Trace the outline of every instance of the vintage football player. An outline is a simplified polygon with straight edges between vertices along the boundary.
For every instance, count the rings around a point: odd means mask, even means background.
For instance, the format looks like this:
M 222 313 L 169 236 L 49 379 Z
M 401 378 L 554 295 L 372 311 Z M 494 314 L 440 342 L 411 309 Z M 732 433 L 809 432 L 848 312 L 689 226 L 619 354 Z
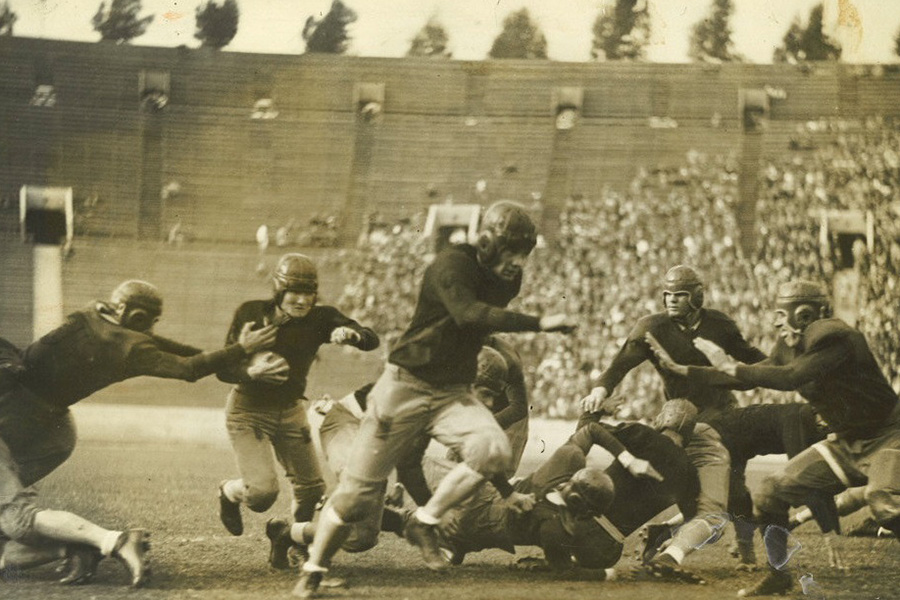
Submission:
M 67 584 L 85 583 L 93 579 L 99 560 L 110 555 L 120 560 L 129 570 L 133 587 L 144 585 L 149 573 L 146 556 L 148 534 L 145 530 L 110 531 L 70 512 L 37 508 L 31 486 L 50 474 L 70 456 L 76 443 L 76 433 L 69 407 L 104 387 L 133 377 L 148 376 L 195 381 L 271 345 L 275 340 L 275 327 L 266 327 L 254 332 L 244 331 L 226 348 L 208 353 L 155 335 L 152 328 L 162 314 L 163 300 L 156 287 L 144 281 L 128 280 L 114 290 L 108 302 L 99 301 L 69 315 L 65 323 L 25 348 L 21 353 L 7 341 L 0 344 L 0 526 L 2 550 L 0 572 L 26 568 L 64 558 L 70 559 L 60 582 Z
M 524 209 L 515 203 L 500 202 L 486 210 L 476 243 L 450 246 L 439 253 L 425 271 L 415 312 L 410 324 L 389 355 L 388 365 L 371 392 L 368 409 L 335 493 L 329 498 L 294 594 L 307 598 L 315 593 L 321 578 L 349 531 L 349 524 L 360 520 L 380 505 L 384 482 L 411 443 L 426 433 L 458 453 L 463 458 L 442 481 L 426 505 L 420 508 L 406 526 L 406 538 L 421 549 L 427 567 L 438 571 L 447 565 L 438 547 L 436 527 L 443 514 L 473 494 L 486 479 L 505 475 L 511 456 L 509 441 L 489 410 L 470 395 L 470 385 L 476 377 L 477 358 L 485 336 L 493 332 L 542 331 L 572 331 L 576 323 L 567 315 L 532 316 L 504 309 L 520 290 L 524 265 L 537 240 L 536 227 Z
M 318 304 L 318 272 L 310 257 L 290 252 L 279 259 L 273 273 L 273 298 L 244 302 L 236 311 L 225 341 L 231 344 L 245 328 L 261 328 L 274 324 L 278 330 L 270 354 L 238 363 L 218 373 L 219 379 L 236 384 L 228 395 L 226 425 L 235 455 L 240 477 L 222 482 L 219 489 L 219 512 L 222 523 L 232 535 L 241 535 L 244 530 L 240 507 L 243 503 L 253 512 L 264 512 L 272 506 L 279 492 L 278 477 L 274 457 L 285 471 L 293 489 L 292 510 L 294 521 L 311 521 L 316 506 L 324 491 L 324 484 L 315 452 L 306 413 L 305 393 L 308 373 L 320 347 L 328 343 L 351 346 L 369 352 L 379 347 L 379 339 L 375 332 L 344 315 L 334 307 Z

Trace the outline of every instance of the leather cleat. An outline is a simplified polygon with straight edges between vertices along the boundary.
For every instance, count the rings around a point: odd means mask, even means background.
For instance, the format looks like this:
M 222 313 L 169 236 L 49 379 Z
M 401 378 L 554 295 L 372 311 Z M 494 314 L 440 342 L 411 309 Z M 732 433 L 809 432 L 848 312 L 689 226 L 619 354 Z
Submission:
M 290 535 L 291 526 L 286 520 L 274 518 L 267 521 L 265 529 L 266 535 L 270 542 L 270 550 L 268 560 L 270 566 L 275 569 L 282 570 L 290 568 L 290 563 L 288 555 L 289 550 L 293 544 Z
M 299 579 L 292 592 L 293 596 L 301 598 L 315 598 L 324 575 L 324 571 L 308 571 L 301 568 Z
M 434 526 L 423 523 L 413 515 L 408 521 L 404 529 L 403 533 L 408 542 L 418 547 L 421 552 L 426 565 L 430 570 L 437 571 L 445 570 L 449 566 L 440 549 L 436 530 Z
M 738 597 L 752 597 L 761 596 L 784 595 L 792 589 L 793 585 L 793 578 L 788 572 L 769 569 L 769 573 L 762 579 L 753 586 L 739 590 Z
M 650 524 L 641 532 L 644 540 L 644 547 L 640 554 L 642 564 L 646 565 L 657 553 L 664 542 L 671 538 L 672 534 L 672 529 L 669 525 L 663 524 Z
M 150 575 L 149 561 L 146 555 L 149 550 L 149 532 L 143 529 L 131 529 L 122 533 L 116 543 L 112 555 L 117 559 L 127 568 L 131 575 L 131 587 L 141 587 L 146 583 Z
M 243 523 L 240 508 L 240 503 L 233 502 L 229 500 L 224 491 L 224 486 L 227 481 L 223 481 L 219 486 L 218 490 L 219 508 L 219 517 L 226 530 L 234 536 L 240 536 L 243 532 Z
M 63 585 L 83 585 L 91 582 L 95 576 L 99 564 L 103 557 L 101 553 L 93 547 L 81 544 L 70 544 L 67 548 L 67 554 L 65 562 L 59 571 L 63 576 L 57 581 Z

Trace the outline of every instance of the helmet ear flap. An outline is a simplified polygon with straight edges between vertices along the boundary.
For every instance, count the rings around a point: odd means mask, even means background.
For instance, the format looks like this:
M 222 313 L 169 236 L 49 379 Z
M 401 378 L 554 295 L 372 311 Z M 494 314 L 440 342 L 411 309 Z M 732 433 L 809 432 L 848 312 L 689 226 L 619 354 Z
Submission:
M 825 310 L 824 306 L 817 306 L 810 304 L 800 304 L 793 310 L 793 321 L 800 329 L 804 328 L 814 321 L 822 317 Z
M 588 503 L 580 493 L 575 491 L 570 491 L 565 498 L 565 502 L 570 511 L 574 515 L 583 515 L 588 513 L 589 511 Z
M 492 264 L 497 259 L 497 250 L 496 237 L 493 231 L 489 229 L 480 230 L 476 243 L 476 248 L 480 259 L 483 264 L 488 265 Z
M 692 307 L 696 310 L 698 310 L 703 307 L 704 301 L 704 289 L 703 284 L 698 284 L 695 291 L 691 294 Z
M 130 308 L 126 307 L 122 314 L 120 324 L 128 329 L 139 331 L 147 331 L 155 324 L 157 317 L 153 315 L 147 310 L 140 308 Z

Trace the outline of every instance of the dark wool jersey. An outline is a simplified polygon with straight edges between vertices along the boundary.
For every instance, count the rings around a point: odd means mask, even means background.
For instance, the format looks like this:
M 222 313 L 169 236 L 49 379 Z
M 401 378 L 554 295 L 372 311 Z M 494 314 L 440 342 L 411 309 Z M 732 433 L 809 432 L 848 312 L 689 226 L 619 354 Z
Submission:
M 52 405 L 61 408 L 73 404 L 97 391 L 114 383 L 138 376 L 147 376 L 194 381 L 240 360 L 245 356 L 242 346 L 234 345 L 214 352 L 206 352 L 156 336 L 128 329 L 103 317 L 101 313 L 109 309 L 102 303 L 96 303 L 89 308 L 69 314 L 65 323 L 28 346 L 23 352 L 24 372 L 20 378 L 22 385 Z
M 475 247 L 465 244 L 445 248 L 425 270 L 416 308 L 410 324 L 390 353 L 389 362 L 407 370 L 417 377 L 433 385 L 470 384 L 476 377 L 477 359 L 484 337 L 491 332 L 539 331 L 539 321 L 537 317 L 522 314 L 504 309 L 519 292 L 522 279 L 509 283 L 497 278 L 490 270 L 479 265 Z
M 560 525 L 563 510 L 546 500 L 547 494 L 570 479 L 579 470 L 585 467 L 587 455 L 593 445 L 600 445 L 616 456 L 626 449 L 636 457 L 649 461 L 664 478 L 663 482 L 637 479 L 615 460 L 605 471 L 615 483 L 615 498 L 604 516 L 625 536 L 636 530 L 661 511 L 676 503 L 687 521 L 696 514 L 700 485 L 696 471 L 683 449 L 665 436 L 642 424 L 628 423 L 612 427 L 597 423 L 590 423 L 580 429 L 542 465 L 531 475 L 517 484 L 515 489 L 522 493 L 534 493 L 538 501 L 533 511 L 524 515 L 510 515 L 510 527 L 513 543 L 525 545 L 537 544 L 542 547 L 548 560 L 552 563 L 554 555 L 567 558 L 577 550 L 574 540 L 578 522 L 572 524 L 573 531 L 564 532 L 565 526 Z M 596 525 L 590 519 L 589 528 Z
M 885 426 L 898 403 L 898 398 L 880 369 L 862 333 L 838 319 L 821 319 L 810 324 L 805 331 L 802 348 L 790 349 L 780 338 L 768 364 L 737 366 L 736 377 L 739 381 L 755 386 L 787 391 L 796 390 L 807 400 L 836 435 L 849 439 L 867 439 L 875 436 Z
M 288 380 L 282 384 L 276 385 L 251 380 L 247 374 L 250 358 L 216 374 L 220 380 L 237 384 L 237 390 L 246 397 L 250 397 L 256 407 L 268 406 L 275 408 L 304 397 L 308 373 L 320 347 L 330 342 L 331 333 L 338 327 L 348 327 L 360 334 L 360 340 L 353 345 L 361 350 L 372 350 L 378 347 L 379 339 L 375 332 L 344 315 L 334 307 L 315 305 L 305 317 L 290 319 L 279 324 L 275 344 L 270 350 L 283 357 L 290 367 Z M 254 330 L 276 321 L 276 308 L 274 300 L 254 300 L 243 303 L 236 311 L 226 338 L 226 344 L 236 342 L 245 323 L 253 323 Z
M 497 422 L 504 430 L 513 424 L 528 416 L 528 405 L 527 390 L 520 355 L 510 343 L 495 336 L 489 336 L 485 341 L 485 345 L 492 347 L 502 355 L 507 365 L 507 373 L 504 392 L 495 399 L 491 409 Z
M 733 464 L 744 463 L 754 457 L 769 454 L 787 454 L 789 458 L 794 456 L 814 443 L 825 438 L 825 432 L 817 426 L 815 414 L 810 405 L 805 403 L 752 405 L 721 412 L 712 417 L 708 422 L 720 435 L 723 444 L 728 450 Z
M 684 330 L 664 312 L 642 317 L 633 328 L 624 344 L 600 378 L 597 384 L 611 393 L 627 373 L 645 361 L 650 360 L 663 380 L 666 399 L 685 398 L 697 406 L 702 420 L 719 409 L 736 405 L 736 401 L 731 391 L 725 388 L 712 386 L 698 380 L 673 374 L 660 368 L 656 357 L 644 339 L 646 333 L 651 332 L 676 362 L 685 365 L 706 366 L 710 364 L 703 353 L 693 345 L 693 340 L 700 337 L 713 341 L 736 359 L 749 364 L 758 362 L 766 358 L 764 353 L 747 342 L 732 319 L 717 310 L 702 309 L 699 323 L 693 328 Z

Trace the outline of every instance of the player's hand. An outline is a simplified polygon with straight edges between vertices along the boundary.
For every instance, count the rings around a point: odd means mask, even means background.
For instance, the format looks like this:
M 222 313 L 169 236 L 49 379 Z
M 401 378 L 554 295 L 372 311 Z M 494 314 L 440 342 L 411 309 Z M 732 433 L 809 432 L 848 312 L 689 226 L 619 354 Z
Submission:
M 682 376 L 687 376 L 688 367 L 679 363 L 675 362 L 671 356 L 659 342 L 652 333 L 648 332 L 645 335 L 645 340 L 657 358 L 660 367 L 664 370 Z
M 275 344 L 277 333 L 277 327 L 274 325 L 268 325 L 256 330 L 252 330 L 253 324 L 251 321 L 244 324 L 238 339 L 238 342 L 247 354 L 252 354 L 258 351 L 270 348 Z
M 581 408 L 583 412 L 591 413 L 612 414 L 624 400 L 624 397 L 618 396 L 610 397 L 606 388 L 601 385 L 592 389 L 591 392 L 580 400 Z
M 330 339 L 331 343 L 341 345 L 357 343 L 361 340 L 361 335 L 353 329 L 349 327 L 342 326 L 334 329 L 331 334 Z
M 272 352 L 263 352 L 255 354 L 252 358 L 247 370 L 248 376 L 254 381 L 276 385 L 282 384 L 288 380 L 290 368 L 286 360 L 282 357 Z
M 634 476 L 639 479 L 651 479 L 661 483 L 664 479 L 663 476 L 646 460 L 636 458 L 626 469 Z
M 458 535 L 461 530 L 461 525 L 460 521 L 461 511 L 458 509 L 452 509 L 445 513 L 436 527 L 439 534 L 445 539 L 450 539 Z
M 514 491 L 506 500 L 507 506 L 516 514 L 523 514 L 532 510 L 536 502 L 535 494 L 525 494 Z
M 704 354 L 714 368 L 727 374 L 734 376 L 738 362 L 730 356 L 719 346 L 713 342 L 704 338 L 696 338 L 693 345 Z
M 554 315 L 548 315 L 540 318 L 540 322 L 539 326 L 541 331 L 546 332 L 552 332 L 571 333 L 577 328 L 578 324 L 574 318 L 564 314 L 556 314 Z
M 517 560 L 514 564 L 515 569 L 531 572 L 550 571 L 550 565 L 546 560 L 536 557 L 524 557 Z

